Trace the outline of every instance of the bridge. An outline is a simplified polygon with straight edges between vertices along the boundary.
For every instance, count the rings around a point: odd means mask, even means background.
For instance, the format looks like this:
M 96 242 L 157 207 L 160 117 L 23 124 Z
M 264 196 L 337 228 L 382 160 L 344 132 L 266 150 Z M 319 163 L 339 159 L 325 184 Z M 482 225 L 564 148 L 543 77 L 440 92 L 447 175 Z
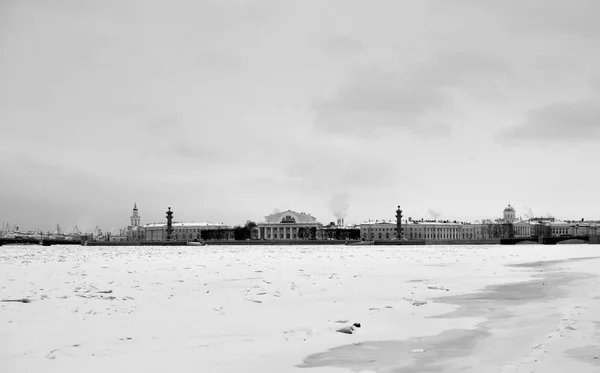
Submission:
M 561 236 L 539 237 L 525 237 L 513 238 L 501 239 L 500 242 L 503 245 L 513 245 L 524 242 L 529 242 L 547 245 L 554 245 L 560 242 L 572 240 L 577 240 L 584 241 L 590 243 L 590 236 Z

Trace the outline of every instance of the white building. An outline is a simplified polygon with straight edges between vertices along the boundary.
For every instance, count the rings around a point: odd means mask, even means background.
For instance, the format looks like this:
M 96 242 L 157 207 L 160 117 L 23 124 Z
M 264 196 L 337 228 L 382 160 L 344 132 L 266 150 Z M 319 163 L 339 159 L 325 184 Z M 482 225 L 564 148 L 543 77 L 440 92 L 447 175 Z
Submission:
M 552 236 L 562 236 L 573 235 L 573 232 L 570 231 L 571 224 L 561 221 L 551 221 L 553 222 L 549 222 L 546 224 L 550 227 L 551 231 L 550 231 Z
M 525 221 L 521 219 L 516 219 L 516 212 L 515 208 L 510 205 L 510 204 L 504 209 L 503 214 L 503 221 L 506 222 L 513 223 L 514 229 L 514 236 L 517 238 L 530 237 L 532 233 L 531 224 L 529 221 Z
M 207 222 L 197 223 L 178 223 L 174 222 L 172 225 L 172 232 L 171 239 L 177 241 L 185 241 L 202 240 L 202 231 L 209 230 L 220 230 L 227 231 L 231 230 L 231 227 L 223 224 L 216 224 Z M 148 241 L 159 241 L 166 240 L 167 234 L 167 223 L 154 223 L 152 224 L 146 224 L 139 227 L 141 240 Z
M 585 235 L 596 236 L 599 234 L 600 222 L 598 221 L 572 221 L 568 222 L 564 222 L 568 225 L 568 235 L 581 236 Z
M 265 221 L 257 224 L 258 235 L 258 239 L 271 240 L 286 240 L 308 238 L 319 229 L 323 225 L 317 219 L 309 214 L 288 210 L 283 212 L 272 214 L 265 217 Z
M 397 237 L 397 230 L 396 223 L 391 221 L 378 220 L 371 222 L 367 222 L 360 224 L 360 236 L 362 240 L 367 241 L 379 240 L 396 239 Z
M 139 215 L 137 205 L 135 202 L 132 214 L 130 218 L 130 224 L 127 228 L 125 232 L 125 239 L 128 241 L 140 241 L 140 231 L 139 229 L 141 218 Z
M 462 240 L 479 238 L 477 230 L 478 226 L 473 224 L 459 222 L 439 221 L 409 221 L 405 224 L 403 224 L 404 234 L 405 238 L 411 240 Z
M 507 222 L 511 222 L 511 223 L 516 221 L 516 212 L 514 208 L 510 204 L 504 209 L 503 214 L 503 220 Z
M 514 233 L 515 237 L 529 237 L 531 234 L 531 223 L 516 219 L 516 210 L 509 204 L 503 211 L 502 218 L 494 220 L 487 220 L 480 223 L 471 223 L 452 221 L 440 221 L 412 220 L 404 222 L 402 226 L 405 238 L 411 240 L 456 240 L 487 239 L 495 237 L 506 237 L 510 236 L 510 226 L 505 226 L 501 223 L 512 223 L 514 228 Z M 379 238 L 379 230 L 374 230 L 372 234 L 365 229 L 364 233 L 361 225 L 361 237 L 375 237 L 375 239 L 386 239 L 388 237 L 383 235 Z M 381 233 L 387 233 L 385 230 Z M 395 223 L 394 228 L 395 233 Z
M 515 233 L 515 237 L 520 238 L 527 237 L 531 237 L 532 235 L 532 228 L 531 230 L 532 224 L 527 221 L 520 220 L 515 222 L 514 223 Z

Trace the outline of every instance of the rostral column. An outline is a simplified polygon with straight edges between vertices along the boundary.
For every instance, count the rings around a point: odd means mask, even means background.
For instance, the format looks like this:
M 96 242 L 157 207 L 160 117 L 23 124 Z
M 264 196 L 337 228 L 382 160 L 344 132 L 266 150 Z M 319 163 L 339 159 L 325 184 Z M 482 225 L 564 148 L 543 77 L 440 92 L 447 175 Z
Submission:
M 168 241 L 171 240 L 172 232 L 172 226 L 173 212 L 171 211 L 171 207 L 168 207 L 168 211 L 166 212 L 167 224 L 167 239 Z

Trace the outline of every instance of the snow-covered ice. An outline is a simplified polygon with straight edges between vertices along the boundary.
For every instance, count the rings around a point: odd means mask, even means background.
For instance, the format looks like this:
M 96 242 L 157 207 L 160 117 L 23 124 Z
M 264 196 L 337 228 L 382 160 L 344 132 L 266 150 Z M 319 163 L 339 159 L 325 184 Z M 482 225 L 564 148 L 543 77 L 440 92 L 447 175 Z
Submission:
M 600 256 L 600 246 L 592 245 L 522 246 L 300 246 L 108 247 L 78 247 L 0 246 L 0 351 L 0 372 L 279 372 L 450 372 L 459 370 L 466 372 L 597 372 L 600 312 L 599 260 L 562 261 L 566 259 Z M 561 287 L 563 293 L 544 292 L 543 296 L 519 284 L 530 279 L 550 289 Z M 521 296 L 518 303 L 512 300 L 516 288 L 532 292 L 531 302 Z M 451 356 L 441 351 L 460 343 Z M 508 266 L 513 264 L 549 261 L 528 266 Z M 566 274 L 587 274 L 568 281 Z M 525 322 L 537 325 L 521 333 Z M 497 291 L 492 286 L 515 284 Z M 336 331 L 347 327 L 350 333 Z M 500 296 L 511 296 L 503 303 Z

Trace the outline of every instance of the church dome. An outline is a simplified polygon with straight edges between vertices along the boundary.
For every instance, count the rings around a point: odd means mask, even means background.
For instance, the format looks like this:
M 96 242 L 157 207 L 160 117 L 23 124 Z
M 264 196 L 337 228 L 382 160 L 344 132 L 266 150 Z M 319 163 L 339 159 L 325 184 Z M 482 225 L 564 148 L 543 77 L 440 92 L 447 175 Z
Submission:
M 515 212 L 515 209 L 509 204 L 504 210 L 504 212 Z

